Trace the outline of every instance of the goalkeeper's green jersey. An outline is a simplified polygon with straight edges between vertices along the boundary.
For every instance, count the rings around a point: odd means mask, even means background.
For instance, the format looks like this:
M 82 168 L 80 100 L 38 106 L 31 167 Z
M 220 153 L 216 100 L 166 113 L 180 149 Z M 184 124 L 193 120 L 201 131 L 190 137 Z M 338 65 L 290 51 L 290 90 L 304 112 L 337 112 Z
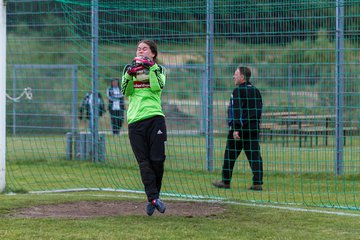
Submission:
M 129 65 L 125 67 L 123 73 L 121 86 L 121 90 L 125 96 L 128 96 L 129 100 L 129 104 L 127 112 L 127 120 L 128 124 L 133 123 L 156 116 L 164 116 L 161 105 L 161 93 L 166 81 L 165 70 L 162 66 L 155 64 L 148 70 L 146 69 L 135 76 L 130 76 L 127 72 Z

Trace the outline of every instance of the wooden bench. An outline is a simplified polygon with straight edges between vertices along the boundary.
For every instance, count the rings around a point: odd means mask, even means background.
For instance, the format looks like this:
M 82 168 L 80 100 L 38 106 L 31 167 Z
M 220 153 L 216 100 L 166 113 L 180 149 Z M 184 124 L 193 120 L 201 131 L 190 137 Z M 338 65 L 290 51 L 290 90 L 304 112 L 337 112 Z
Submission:
M 295 138 L 299 136 L 299 133 L 301 130 L 298 125 L 290 125 L 274 123 L 262 123 L 260 129 L 261 127 L 261 135 L 264 137 L 269 137 L 269 140 L 272 141 L 274 137 L 281 137 L 283 146 L 288 145 L 289 145 L 289 143 L 288 139 L 292 136 L 295 141 Z M 314 124 L 304 124 L 303 123 L 302 128 L 314 128 Z
M 281 117 L 291 116 L 295 116 L 299 114 L 299 112 L 264 112 L 266 113 L 262 113 L 262 118 L 264 119 L 268 118 Z
M 312 124 L 303 124 L 300 130 L 297 125 L 289 125 L 289 126 L 271 123 L 266 123 L 261 128 L 261 137 L 268 137 L 271 142 L 274 137 L 281 137 L 283 146 L 288 145 L 288 139 L 292 136 L 294 140 L 298 137 L 298 143 L 300 148 L 304 146 L 309 140 L 309 142 L 311 148 L 315 142 L 315 146 L 319 146 L 319 140 L 322 136 L 324 146 L 328 146 L 329 142 L 329 136 L 335 136 L 335 129 L 327 127 L 317 127 Z M 356 127 L 343 127 L 343 142 L 346 147 L 346 141 L 348 136 L 352 136 L 354 135 L 359 136 L 360 132 L 360 129 Z
M 312 138 L 315 137 L 315 142 L 317 147 L 318 145 L 318 140 L 320 136 L 324 137 L 324 145 L 328 147 L 328 137 L 331 136 L 335 136 L 335 133 L 336 129 L 332 128 L 330 128 L 312 127 L 314 128 L 304 128 L 299 131 L 299 147 L 302 147 L 302 143 L 301 139 L 304 138 L 305 143 L 309 137 L 310 139 L 310 147 L 312 147 Z M 355 135 L 359 135 L 359 128 L 353 127 L 343 127 L 343 139 L 344 147 L 346 144 L 346 137 L 349 136 Z

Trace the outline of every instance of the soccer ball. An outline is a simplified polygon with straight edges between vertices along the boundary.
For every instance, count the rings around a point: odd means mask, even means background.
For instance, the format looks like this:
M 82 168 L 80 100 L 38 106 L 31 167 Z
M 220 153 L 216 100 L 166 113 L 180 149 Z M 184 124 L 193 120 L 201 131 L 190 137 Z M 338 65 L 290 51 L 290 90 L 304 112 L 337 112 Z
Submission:
M 136 80 L 139 81 L 145 81 L 149 80 L 149 70 L 147 69 L 143 69 L 136 72 Z

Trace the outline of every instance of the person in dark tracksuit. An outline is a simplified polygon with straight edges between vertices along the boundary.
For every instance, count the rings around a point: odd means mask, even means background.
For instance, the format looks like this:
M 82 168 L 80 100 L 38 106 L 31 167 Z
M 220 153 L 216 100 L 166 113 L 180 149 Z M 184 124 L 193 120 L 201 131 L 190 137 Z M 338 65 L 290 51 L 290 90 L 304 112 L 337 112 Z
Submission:
M 233 76 L 234 83 L 237 87 L 233 91 L 230 100 L 228 111 L 228 120 L 229 130 L 227 138 L 226 148 L 224 154 L 224 161 L 222 169 L 222 180 L 213 182 L 213 186 L 220 188 L 230 188 L 233 170 L 235 162 L 242 150 L 244 150 L 253 174 L 252 184 L 249 188 L 249 190 L 261 191 L 263 183 L 263 163 L 260 151 L 259 139 L 260 129 L 260 122 L 262 111 L 262 97 L 260 91 L 250 82 L 251 72 L 249 67 L 239 66 L 236 70 Z
M 111 84 L 112 85 L 107 88 L 106 93 L 109 103 L 108 107 L 111 119 L 111 123 L 112 131 L 114 135 L 118 135 L 122 126 L 124 119 L 124 112 L 125 108 L 124 103 L 124 96 L 120 89 L 118 79 L 113 79 L 111 80 Z
M 91 92 L 87 92 L 85 96 L 81 103 L 80 108 L 79 119 L 82 120 L 83 118 L 83 113 L 86 112 L 85 118 L 88 120 L 89 120 L 89 130 L 92 131 L 93 127 L 92 117 L 93 113 L 93 95 L 95 95 Z M 103 116 L 106 111 L 104 102 L 102 96 L 100 92 L 98 92 L 97 105 L 98 103 L 98 115 L 99 117 Z
M 143 40 L 138 43 L 136 55 L 131 64 L 125 66 L 122 79 L 121 88 L 123 94 L 129 98 L 129 104 L 127 112 L 127 117 L 130 143 L 139 166 L 141 176 L 148 202 L 146 206 L 146 212 L 150 217 L 156 209 L 161 213 L 165 212 L 166 206 L 160 198 L 160 193 L 164 171 L 165 151 L 165 146 L 167 139 L 167 134 L 165 118 L 161 105 L 161 94 L 165 84 L 166 75 L 164 67 L 156 63 L 156 59 L 158 52 L 156 43 L 151 40 Z

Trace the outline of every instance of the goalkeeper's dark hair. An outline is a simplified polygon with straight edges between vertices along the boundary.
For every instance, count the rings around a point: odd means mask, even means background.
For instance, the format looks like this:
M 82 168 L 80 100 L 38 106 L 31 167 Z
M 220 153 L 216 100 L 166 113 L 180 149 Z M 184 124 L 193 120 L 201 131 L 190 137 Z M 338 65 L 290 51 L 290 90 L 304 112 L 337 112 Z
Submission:
M 139 40 L 138 45 L 141 43 L 144 43 L 148 45 L 149 46 L 151 51 L 154 55 L 153 59 L 154 61 L 154 62 L 158 63 L 157 59 L 158 51 L 157 45 L 153 40 L 145 39 L 140 41 Z
M 243 66 L 240 65 L 238 68 L 240 72 L 240 74 L 244 75 L 245 80 L 246 82 L 250 82 L 251 75 L 251 71 L 250 68 Z

